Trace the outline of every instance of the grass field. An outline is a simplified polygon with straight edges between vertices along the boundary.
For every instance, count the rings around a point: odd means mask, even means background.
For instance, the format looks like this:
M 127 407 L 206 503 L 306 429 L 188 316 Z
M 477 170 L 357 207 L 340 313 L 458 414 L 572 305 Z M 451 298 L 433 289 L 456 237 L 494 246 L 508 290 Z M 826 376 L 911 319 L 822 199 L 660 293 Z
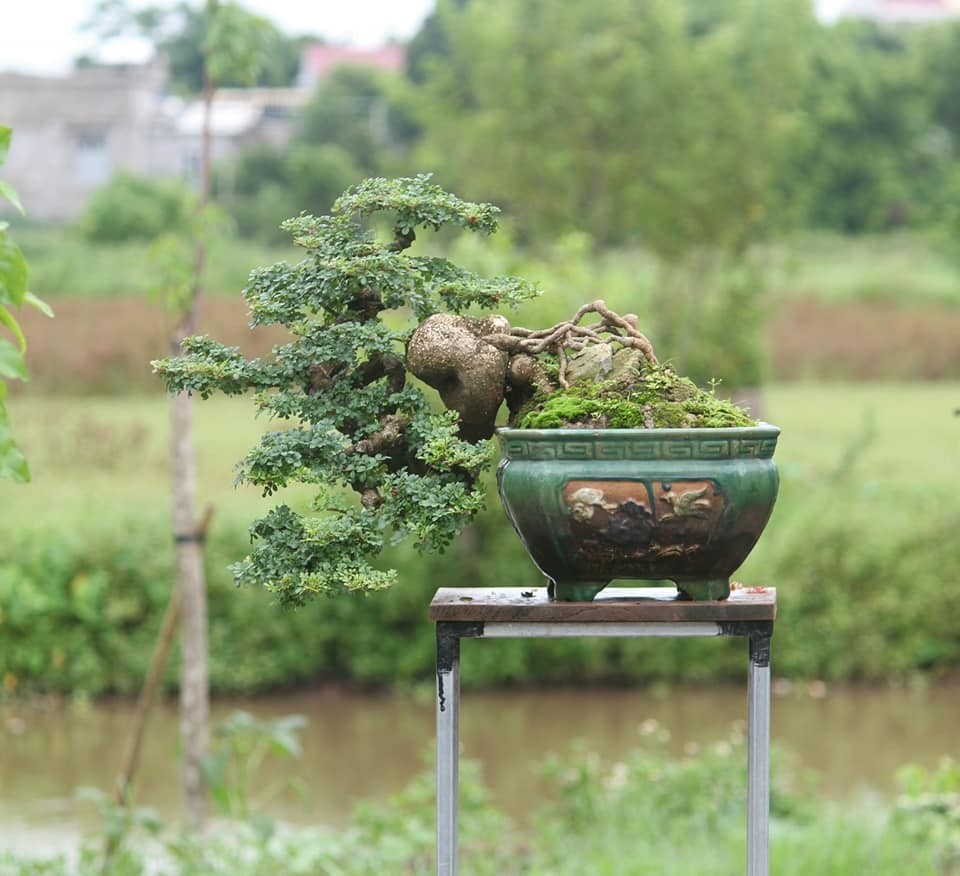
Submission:
M 169 502 L 168 471 L 168 404 L 164 395 L 148 397 L 65 398 L 18 398 L 13 414 L 20 445 L 29 457 L 34 481 L 21 488 L 0 482 L 0 527 L 15 527 L 20 520 L 42 518 L 46 526 L 58 518 L 78 519 L 108 505 L 128 511 L 166 509 Z M 241 508 L 245 516 L 267 507 L 256 489 L 248 486 L 234 488 L 233 468 L 267 424 L 256 420 L 251 404 L 245 400 L 219 398 L 194 406 L 200 503 L 212 502 L 219 508 Z
M 847 237 L 835 234 L 810 232 L 792 235 L 757 247 L 756 254 L 765 266 L 776 298 L 812 297 L 833 303 L 875 299 L 914 304 L 940 304 L 960 309 L 960 275 L 957 264 L 949 259 L 944 245 L 933 236 L 912 232 Z M 656 266 L 650 254 L 639 248 L 594 254 L 587 236 L 570 234 L 539 253 L 520 250 L 503 234 L 490 239 L 458 238 L 449 249 L 450 257 L 485 273 L 520 273 L 551 288 L 558 287 L 562 299 L 568 287 L 580 287 L 574 298 L 578 305 L 591 290 L 612 298 L 656 282 Z M 90 244 L 69 228 L 28 227 L 17 230 L 17 238 L 29 262 L 33 289 L 46 298 L 147 296 L 154 284 L 150 263 L 150 242 L 135 241 L 111 244 Z M 210 251 L 206 288 L 213 294 L 237 295 L 252 268 L 299 257 L 295 247 L 270 246 L 253 241 L 227 237 Z M 419 251 L 437 250 L 429 241 Z
M 902 232 L 849 237 L 826 233 L 803 233 L 771 245 L 764 251 L 770 267 L 773 287 L 781 297 L 814 297 L 832 303 L 869 300 L 895 301 L 902 304 L 941 304 L 956 308 L 960 307 L 960 276 L 957 262 L 948 258 L 944 243 L 933 236 L 912 232 Z
M 134 240 L 108 244 L 92 244 L 68 227 L 30 227 L 17 229 L 15 237 L 28 261 L 32 289 L 43 298 L 146 297 L 156 291 L 155 271 L 151 270 L 151 242 Z M 206 287 L 212 294 L 236 294 L 244 285 L 249 273 L 254 267 L 297 256 L 293 247 L 272 247 L 253 241 L 229 238 L 212 247 L 208 260 Z
M 841 469 L 848 461 L 848 455 L 859 443 L 866 449 L 855 461 L 856 480 L 916 487 L 924 484 L 934 493 L 960 481 L 960 418 L 952 415 L 960 403 L 960 383 L 872 384 L 825 384 L 799 383 L 775 385 L 766 390 L 764 418 L 784 429 L 776 457 L 786 480 L 819 479 Z M 107 504 L 137 508 L 167 505 L 167 405 L 163 396 L 90 398 L 52 397 L 19 397 L 11 407 L 15 430 L 34 470 L 34 483 L 21 487 L 0 483 L 0 528 L 17 525 L 27 517 L 55 518 L 86 514 Z M 196 431 L 201 500 L 248 515 L 267 506 L 252 487 L 233 488 L 233 467 L 269 422 L 255 420 L 251 403 L 243 399 L 216 398 L 196 403 Z

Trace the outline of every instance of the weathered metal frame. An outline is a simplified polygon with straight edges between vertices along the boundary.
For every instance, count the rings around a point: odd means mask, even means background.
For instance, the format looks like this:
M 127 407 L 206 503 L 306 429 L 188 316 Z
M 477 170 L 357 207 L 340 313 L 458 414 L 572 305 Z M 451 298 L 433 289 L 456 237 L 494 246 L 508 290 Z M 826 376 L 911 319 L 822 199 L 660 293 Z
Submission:
M 436 696 L 437 748 L 436 778 L 437 876 L 458 876 L 459 742 L 460 695 L 460 643 L 462 638 L 550 638 L 595 636 L 616 637 L 746 637 L 749 643 L 747 710 L 747 876 L 769 876 L 770 655 L 774 621 L 715 622 L 711 621 L 623 623 L 613 622 L 483 622 L 436 621 L 437 653 Z

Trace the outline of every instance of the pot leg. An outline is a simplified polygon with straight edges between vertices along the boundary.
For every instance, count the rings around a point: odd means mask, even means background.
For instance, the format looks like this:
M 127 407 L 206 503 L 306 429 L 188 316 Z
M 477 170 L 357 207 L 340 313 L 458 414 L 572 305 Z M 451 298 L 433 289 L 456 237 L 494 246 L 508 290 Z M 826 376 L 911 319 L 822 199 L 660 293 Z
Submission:
M 551 580 L 548 586 L 548 596 L 552 601 L 577 602 L 583 602 L 592 601 L 599 592 L 610 583 L 609 580 L 601 581 L 557 581 Z
M 679 593 L 679 599 L 697 601 L 719 601 L 726 600 L 730 595 L 729 578 L 717 578 L 692 581 L 686 581 L 676 582 Z

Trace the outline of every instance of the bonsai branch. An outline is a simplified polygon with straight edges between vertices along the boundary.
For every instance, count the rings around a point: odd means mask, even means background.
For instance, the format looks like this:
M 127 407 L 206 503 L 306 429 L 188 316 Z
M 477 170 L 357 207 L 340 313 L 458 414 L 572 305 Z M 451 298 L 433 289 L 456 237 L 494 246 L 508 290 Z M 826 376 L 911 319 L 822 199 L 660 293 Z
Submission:
M 387 246 L 387 250 L 393 252 L 400 252 L 409 248 L 415 240 L 416 236 L 414 228 L 402 229 L 398 227 L 394 231 L 394 240 Z

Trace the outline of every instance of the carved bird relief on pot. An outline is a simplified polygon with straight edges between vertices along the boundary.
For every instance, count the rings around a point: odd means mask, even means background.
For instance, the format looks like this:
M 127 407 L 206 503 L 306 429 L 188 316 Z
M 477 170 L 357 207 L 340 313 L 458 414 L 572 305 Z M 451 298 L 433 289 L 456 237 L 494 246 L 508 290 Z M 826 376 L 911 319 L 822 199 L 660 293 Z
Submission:
M 714 482 L 709 480 L 655 481 L 648 483 L 635 481 L 571 481 L 566 484 L 562 494 L 572 533 L 583 542 L 583 550 L 606 554 L 613 548 L 628 552 L 633 556 L 654 559 L 690 555 L 705 546 L 723 511 L 724 498 Z

